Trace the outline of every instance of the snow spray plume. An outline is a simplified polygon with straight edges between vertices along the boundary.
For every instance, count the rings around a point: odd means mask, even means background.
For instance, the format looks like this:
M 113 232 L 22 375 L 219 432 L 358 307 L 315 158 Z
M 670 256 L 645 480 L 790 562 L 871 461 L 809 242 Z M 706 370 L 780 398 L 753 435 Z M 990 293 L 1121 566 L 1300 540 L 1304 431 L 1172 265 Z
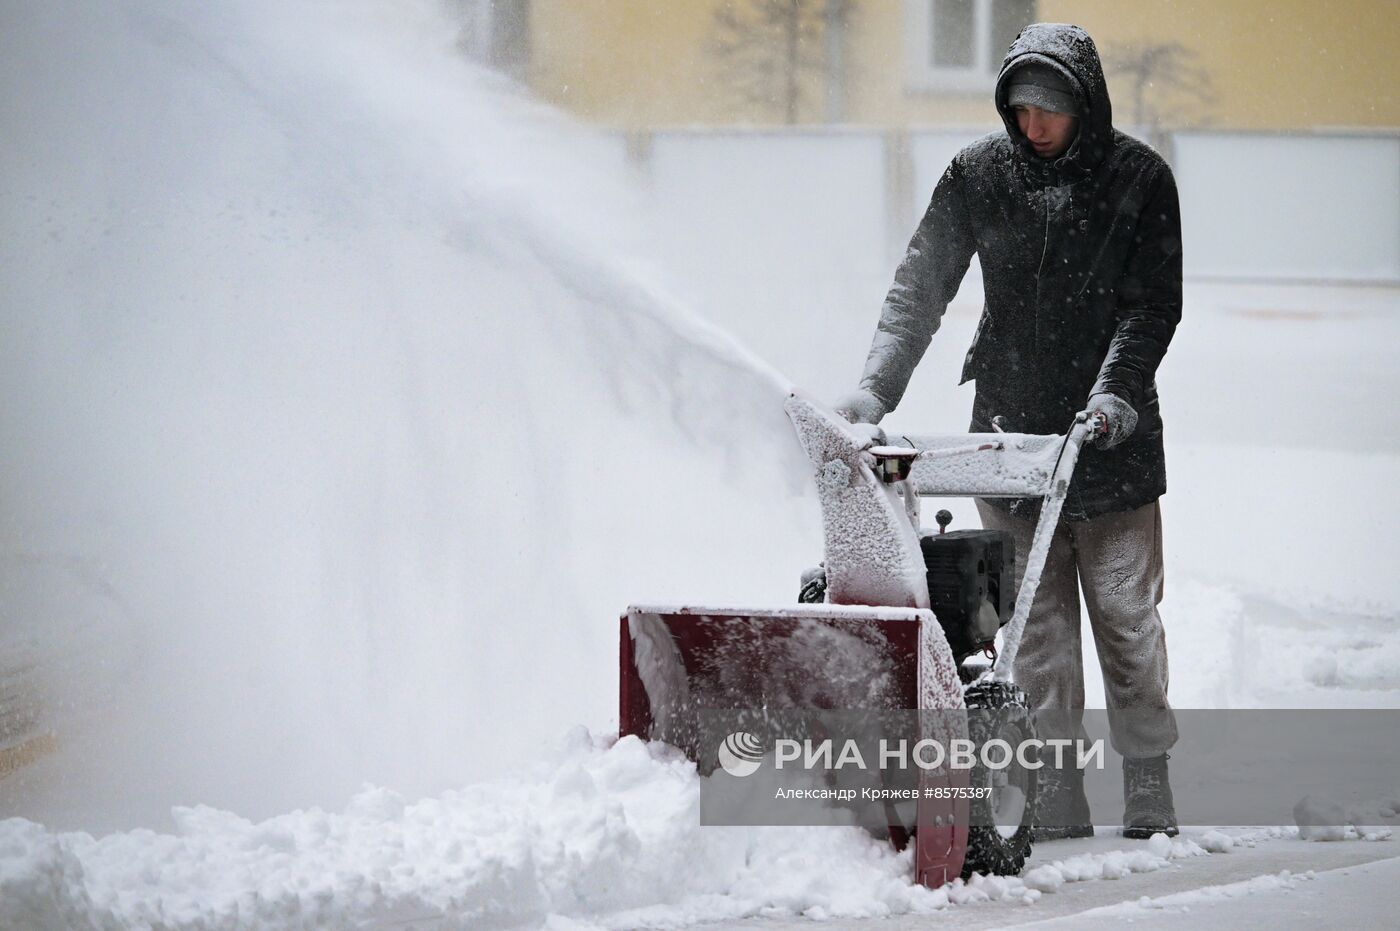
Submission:
M 95 830 L 161 819 L 171 803 L 207 802 L 257 816 L 308 802 L 339 804 L 366 779 L 418 794 L 509 768 L 572 722 L 612 725 L 617 611 L 639 597 L 786 601 L 803 559 L 817 551 L 814 508 L 772 489 L 798 487 L 806 476 L 781 409 L 784 381 L 664 296 L 625 256 L 637 241 L 624 188 L 594 166 L 615 142 L 566 123 L 455 54 L 453 25 L 432 4 L 8 3 L 0 13 L 0 221 L 6 231 L 0 301 L 0 494 L 4 495 L 1 671 L 24 667 L 39 729 L 53 729 L 59 750 L 0 784 L 0 811 Z

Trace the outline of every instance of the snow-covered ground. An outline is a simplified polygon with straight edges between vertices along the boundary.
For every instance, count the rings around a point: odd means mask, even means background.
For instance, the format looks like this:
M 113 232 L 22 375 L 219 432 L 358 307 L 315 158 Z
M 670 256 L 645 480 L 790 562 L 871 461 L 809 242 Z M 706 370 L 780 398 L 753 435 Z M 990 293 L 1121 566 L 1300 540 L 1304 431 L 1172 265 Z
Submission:
M 1000 927 L 1073 915 L 1169 918 L 1190 907 L 1211 927 L 1210 911 L 1248 897 L 1278 927 L 1312 927 L 1295 905 L 1270 903 L 1273 897 L 1305 894 L 1336 921 L 1395 911 L 1390 867 L 1381 865 L 1362 899 L 1327 900 L 1327 872 L 1377 861 L 1400 864 L 1391 842 L 1354 839 L 1328 843 L 1301 841 L 1296 828 L 1186 830 L 1181 838 L 1131 842 L 1102 831 L 1095 838 L 1041 844 L 1020 877 L 981 877 L 932 891 L 910 883 L 911 859 L 854 828 L 717 828 L 698 825 L 699 780 L 691 763 L 661 744 L 593 737 L 580 728 L 561 743 L 552 759 L 499 782 L 483 783 L 412 802 L 387 789 L 366 789 L 341 810 L 302 809 L 256 823 L 210 807 L 178 808 L 174 832 L 54 833 L 24 818 L 0 822 L 0 926 L 29 929 L 226 928 L 667 928 L 704 922 L 757 931 L 791 931 L 821 919 L 826 926 L 855 927 L 876 918 L 881 928 L 915 928 L 939 919 L 964 927 Z
M 1328 924 L 1344 927 L 1385 927 L 1393 924 L 1397 901 L 1383 886 L 1400 872 L 1400 858 L 1385 844 L 1304 845 L 1289 829 L 1189 830 L 1168 849 L 1129 843 L 1102 830 L 1095 838 L 1039 844 L 1021 884 L 1038 892 L 1029 896 L 1015 882 L 977 879 L 954 894 L 958 906 L 935 917 L 959 929 L 1039 927 L 1118 927 L 1127 922 L 1135 927 L 1308 928 Z M 796 931 L 814 926 L 807 919 L 763 918 L 717 924 L 726 931 Z M 880 920 L 833 921 L 822 927 L 868 927 L 902 931 L 929 926 L 930 917 L 910 914 Z
M 1285 831 L 1189 831 L 1175 843 L 1098 838 L 1042 845 L 1025 876 L 930 891 L 909 884 L 910 861 L 855 830 L 699 828 L 695 771 L 663 747 L 608 740 L 615 727 L 616 612 L 632 600 L 786 602 L 819 548 L 817 512 L 779 404 L 789 378 L 825 397 L 851 387 L 879 306 L 818 310 L 738 300 L 700 254 L 682 271 L 650 255 L 643 198 L 591 157 L 606 146 L 455 58 L 432 6 L 51 2 L 0 9 L 0 211 L 0 295 L 1 675 L 23 660 L 59 749 L 0 783 L 0 928 L 639 927 L 726 921 L 776 929 L 818 918 L 995 927 L 1043 920 L 1288 926 L 1394 917 L 1395 841 L 1306 842 Z M 1166 624 L 1178 707 L 1393 707 L 1400 702 L 1397 446 L 1399 291 L 1196 284 L 1160 378 L 1168 433 Z M 954 378 L 977 317 L 975 282 L 968 282 L 890 426 L 921 432 L 962 427 L 972 399 Z

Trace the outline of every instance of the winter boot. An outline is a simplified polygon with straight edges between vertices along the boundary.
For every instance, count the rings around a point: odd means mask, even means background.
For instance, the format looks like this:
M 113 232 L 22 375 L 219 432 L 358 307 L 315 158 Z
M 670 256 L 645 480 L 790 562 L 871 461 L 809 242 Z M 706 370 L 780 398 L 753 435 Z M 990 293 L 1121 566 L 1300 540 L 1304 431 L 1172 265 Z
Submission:
M 1179 833 L 1167 768 L 1168 755 L 1164 753 L 1157 757 L 1123 760 L 1125 810 L 1123 820 L 1123 836 L 1136 839 L 1146 839 L 1159 832 L 1173 837 Z
M 1088 804 L 1084 790 L 1082 770 L 1072 766 L 1058 769 L 1047 765 L 1038 771 L 1036 817 L 1032 832 L 1032 842 L 1094 836 L 1094 832 Z

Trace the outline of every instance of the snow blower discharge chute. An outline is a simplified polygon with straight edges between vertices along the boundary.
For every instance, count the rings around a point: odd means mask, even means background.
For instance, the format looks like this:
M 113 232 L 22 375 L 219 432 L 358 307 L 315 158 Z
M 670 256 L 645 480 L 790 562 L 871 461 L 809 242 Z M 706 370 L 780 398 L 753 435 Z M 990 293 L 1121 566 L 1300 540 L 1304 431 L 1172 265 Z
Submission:
M 675 744 L 709 775 L 722 748 L 705 745 L 685 722 L 703 711 L 749 711 L 761 715 L 777 709 L 885 708 L 937 712 L 938 725 L 978 744 L 997 737 L 1016 747 L 1034 736 L 1033 722 L 1012 676 L 1016 654 L 1078 455 L 1095 424 L 1082 412 L 1064 436 L 999 433 L 900 437 L 901 445 L 887 444 L 879 429 L 854 424 L 797 393 L 785 405 L 813 468 L 823 517 L 824 557 L 820 567 L 803 574 L 798 605 L 778 608 L 635 605 L 622 616 L 620 643 L 620 733 Z M 1029 852 L 1036 797 L 1036 771 L 1019 761 L 1002 769 L 939 767 L 918 772 L 918 801 L 886 808 L 888 836 L 898 847 L 913 843 L 916 881 L 933 888 L 972 872 L 1019 873 Z M 1042 498 L 1041 512 L 1029 554 L 1016 554 L 1010 534 L 984 530 L 945 532 L 952 515 L 938 511 L 938 530 L 921 528 L 920 496 Z M 833 676 L 813 644 L 812 632 L 864 645 L 857 676 Z M 1026 559 L 1021 589 L 1012 603 L 1016 558 Z

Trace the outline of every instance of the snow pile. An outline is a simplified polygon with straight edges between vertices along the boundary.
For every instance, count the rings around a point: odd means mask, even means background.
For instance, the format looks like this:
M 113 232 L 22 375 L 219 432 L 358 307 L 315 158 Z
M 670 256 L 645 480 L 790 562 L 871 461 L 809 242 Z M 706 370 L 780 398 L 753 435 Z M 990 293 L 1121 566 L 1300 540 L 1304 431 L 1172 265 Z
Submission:
M 1400 804 L 1394 796 L 1376 803 L 1346 806 L 1334 799 L 1324 796 L 1309 795 L 1300 800 L 1294 807 L 1294 816 L 1300 839 L 1314 841 L 1339 841 L 1349 839 L 1376 841 L 1390 839 L 1392 828 L 1375 823 L 1384 818 L 1394 818 L 1400 811 Z
M 1305 840 L 1328 841 L 1344 840 L 1346 833 L 1346 814 L 1341 805 L 1331 799 L 1314 796 L 1306 796 L 1295 805 L 1294 816 L 1299 828 L 1299 837 Z
M 1171 867 L 1172 861 L 1208 855 L 1207 851 L 1193 841 L 1184 838 L 1172 839 L 1162 833 L 1151 837 L 1145 847 L 1075 855 L 1033 867 L 1017 877 L 973 875 L 966 883 L 959 879 L 939 891 L 947 895 L 949 903 L 956 905 L 993 901 L 1032 904 L 1044 894 L 1059 892 L 1066 884 L 1124 878 L 1133 874 L 1153 872 Z
M 1210 853 L 1228 853 L 1235 845 L 1236 841 L 1234 837 L 1219 830 L 1213 829 L 1202 835 L 1198 842 L 1203 849 Z
M 693 764 L 661 745 L 625 738 L 610 747 L 579 729 L 555 758 L 517 779 L 477 786 L 412 803 L 385 789 L 365 789 L 344 811 L 300 810 L 257 823 L 207 807 L 179 809 L 175 834 L 135 831 L 96 838 L 80 833 L 54 835 L 23 819 L 0 822 L 0 928 L 148 928 L 346 928 L 369 922 L 431 921 L 444 928 L 538 924 L 553 914 L 608 927 L 675 924 L 749 916 L 870 917 L 935 910 L 949 905 L 949 895 L 910 884 L 911 859 L 856 828 L 700 828 L 698 814 L 699 779 Z M 987 893 L 967 891 L 964 901 Z
M 1163 834 L 1156 834 L 1151 837 L 1145 847 L 1131 850 L 1077 855 L 1035 867 L 1024 874 L 1023 881 L 1027 887 L 1042 892 L 1056 892 L 1067 883 L 1106 879 L 1120 879 L 1135 873 L 1153 872 L 1169 866 L 1172 860 L 1207 855 L 1207 851 L 1193 841 L 1183 838 L 1172 839 Z
M 1019 877 L 993 876 L 974 873 L 967 881 L 959 879 L 944 887 L 949 901 L 953 905 L 975 904 L 987 902 L 1009 902 L 1027 905 L 1034 904 L 1041 896 L 1041 891 L 1029 886 Z
M 18 818 L 0 822 L 0 926 L 38 931 L 62 931 L 92 927 L 92 906 L 84 882 L 83 866 L 61 838 L 47 832 L 39 825 Z
M 1232 848 L 1236 847 L 1252 849 L 1263 843 L 1278 840 L 1290 840 L 1299 836 L 1297 827 L 1273 826 L 1264 826 L 1242 830 L 1237 830 L 1227 835 Z M 1210 831 L 1206 836 L 1220 832 Z

